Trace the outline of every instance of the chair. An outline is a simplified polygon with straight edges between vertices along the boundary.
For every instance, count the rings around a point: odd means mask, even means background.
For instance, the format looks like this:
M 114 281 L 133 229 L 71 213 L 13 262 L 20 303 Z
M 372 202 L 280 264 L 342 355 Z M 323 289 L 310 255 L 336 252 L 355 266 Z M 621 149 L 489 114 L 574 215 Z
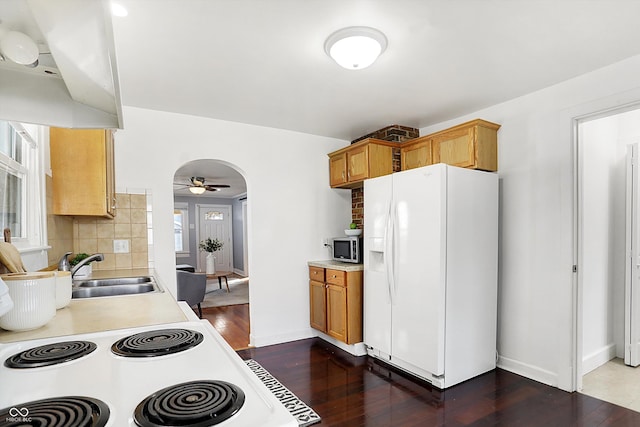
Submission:
M 206 287 L 206 275 L 201 273 L 193 273 L 180 270 L 176 270 L 177 278 L 177 301 L 184 301 L 188 303 L 190 307 L 197 305 L 198 309 L 199 317 L 202 318 L 201 302 L 204 300 Z

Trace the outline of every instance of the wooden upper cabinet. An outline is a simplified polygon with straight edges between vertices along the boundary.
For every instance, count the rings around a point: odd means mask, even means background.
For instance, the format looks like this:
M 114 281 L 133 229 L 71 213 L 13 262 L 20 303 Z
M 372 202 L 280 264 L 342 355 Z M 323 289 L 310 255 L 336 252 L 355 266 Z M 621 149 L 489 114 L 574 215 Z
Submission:
M 329 154 L 330 182 L 331 187 L 336 188 L 355 188 L 360 187 L 365 179 L 389 174 L 393 172 L 393 147 L 399 147 L 398 143 L 385 141 L 372 138 L 368 138 L 336 151 Z
M 347 183 L 347 168 L 346 153 L 340 153 L 330 158 L 330 187 L 338 187 Z
M 432 148 L 433 163 L 444 163 L 460 167 L 478 169 L 488 171 L 497 171 L 497 132 L 500 125 L 478 119 L 427 136 L 431 140 Z
M 406 170 L 426 166 L 433 164 L 432 149 L 432 142 L 430 137 L 421 137 L 403 143 L 401 147 L 401 169 Z
M 362 145 L 346 152 L 347 158 L 347 163 L 348 181 L 351 182 L 362 181 L 365 179 L 369 178 L 369 145 Z
M 98 216 L 113 218 L 115 214 L 115 186 L 113 134 L 111 130 L 99 129 L 78 129 L 50 128 L 50 151 L 53 189 L 53 213 L 59 215 Z

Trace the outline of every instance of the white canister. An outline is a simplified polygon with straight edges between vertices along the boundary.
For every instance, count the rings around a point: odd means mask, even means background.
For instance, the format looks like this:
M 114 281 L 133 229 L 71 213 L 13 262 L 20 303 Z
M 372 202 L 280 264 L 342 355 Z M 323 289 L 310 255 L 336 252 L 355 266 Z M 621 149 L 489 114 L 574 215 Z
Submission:
M 55 271 L 56 289 L 56 309 L 60 309 L 66 307 L 70 302 L 72 298 L 72 280 L 70 271 Z
M 25 273 L 12 273 L 0 276 L 7 286 L 14 305 L 13 309 L 0 317 L 0 327 L 7 330 L 16 331 L 23 331 L 35 329 L 43 326 L 56 315 L 56 287 L 55 276 L 53 272 L 27 272 Z
M 0 316 L 2 316 L 13 308 L 13 301 L 10 296 L 8 292 L 8 288 L 2 279 L 0 279 Z

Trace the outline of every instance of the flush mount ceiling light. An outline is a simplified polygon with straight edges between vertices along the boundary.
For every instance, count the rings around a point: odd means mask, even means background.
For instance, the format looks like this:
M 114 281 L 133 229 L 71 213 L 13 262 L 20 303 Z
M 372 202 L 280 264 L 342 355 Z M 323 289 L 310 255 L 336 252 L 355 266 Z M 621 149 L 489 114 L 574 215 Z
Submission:
M 21 32 L 11 30 L 0 24 L 0 55 L 2 58 L 6 58 L 16 63 L 30 67 L 34 67 L 38 65 L 39 50 L 35 42 L 27 35 Z
M 378 30 L 368 27 L 348 27 L 335 32 L 328 37 L 325 43 L 325 52 L 340 65 L 346 69 L 355 70 L 363 69 L 371 65 L 387 47 L 387 40 L 384 34 Z

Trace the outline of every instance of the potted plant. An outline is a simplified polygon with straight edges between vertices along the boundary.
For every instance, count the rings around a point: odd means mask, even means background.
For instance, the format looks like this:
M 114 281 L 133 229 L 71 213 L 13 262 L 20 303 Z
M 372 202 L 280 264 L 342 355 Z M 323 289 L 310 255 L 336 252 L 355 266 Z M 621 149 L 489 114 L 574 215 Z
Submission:
M 207 238 L 199 243 L 199 247 L 201 251 L 208 252 L 206 259 L 206 274 L 215 274 L 215 257 L 213 253 L 219 250 L 223 247 L 223 243 L 216 239 Z
M 91 262 L 79 268 L 75 275 L 78 277 L 85 277 L 91 275 L 92 269 Z M 69 260 L 69 263 L 72 268 L 74 267 L 84 259 L 89 257 L 89 254 L 85 253 L 79 253 Z

